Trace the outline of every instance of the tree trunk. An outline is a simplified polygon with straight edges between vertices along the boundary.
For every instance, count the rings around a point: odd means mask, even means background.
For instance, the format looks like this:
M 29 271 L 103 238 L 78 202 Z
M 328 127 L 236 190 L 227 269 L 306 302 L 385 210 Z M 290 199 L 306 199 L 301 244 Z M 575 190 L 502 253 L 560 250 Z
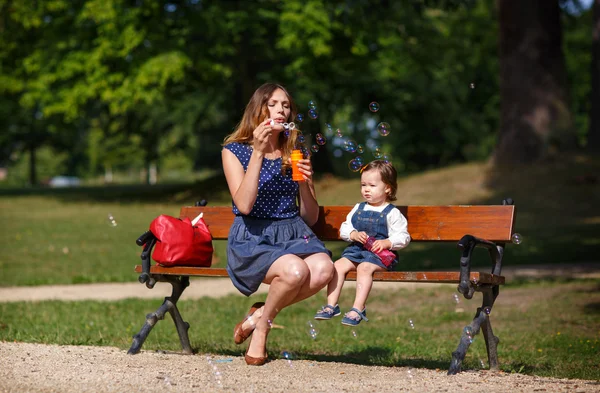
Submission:
M 29 146 L 29 183 L 32 187 L 37 185 L 36 154 L 37 147 L 34 143 L 30 143 Z
M 595 0 L 593 5 L 592 42 L 592 54 L 591 77 L 592 84 L 591 91 L 591 101 L 590 126 L 588 131 L 587 146 L 588 150 L 595 152 L 600 152 L 600 0 Z
M 499 29 L 501 115 L 499 136 L 494 157 L 495 163 L 500 164 L 531 163 L 539 160 L 557 150 L 565 150 L 575 146 L 576 139 L 572 124 L 567 98 L 566 73 L 562 43 L 562 35 L 558 0 L 497 0 L 499 15 Z

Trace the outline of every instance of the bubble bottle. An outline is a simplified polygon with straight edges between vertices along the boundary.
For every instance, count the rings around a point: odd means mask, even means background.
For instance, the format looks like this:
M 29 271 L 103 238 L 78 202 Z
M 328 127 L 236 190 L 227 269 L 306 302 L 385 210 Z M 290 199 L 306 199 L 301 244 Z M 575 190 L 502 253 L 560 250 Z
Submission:
M 394 253 L 392 251 L 383 249 L 375 254 L 381 259 L 383 264 L 387 267 L 391 266 L 396 257 Z M 373 244 L 376 239 L 371 236 L 370 235 L 364 245 L 365 249 L 371 251 Z
M 298 168 L 298 161 L 302 159 L 303 155 L 301 150 L 293 150 L 291 154 L 292 176 L 292 180 L 297 181 L 304 181 L 304 179 Z

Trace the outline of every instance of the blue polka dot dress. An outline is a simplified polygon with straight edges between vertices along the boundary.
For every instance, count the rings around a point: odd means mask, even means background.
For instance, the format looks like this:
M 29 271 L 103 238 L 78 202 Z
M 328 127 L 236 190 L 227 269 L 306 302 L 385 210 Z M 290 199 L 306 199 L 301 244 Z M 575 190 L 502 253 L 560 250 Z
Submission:
M 291 168 L 283 175 L 281 170 L 282 158 L 272 160 L 264 158 L 260 172 L 257 198 L 254 206 L 248 215 L 242 215 L 232 201 L 233 211 L 236 217 L 229 233 L 227 255 L 227 271 L 234 285 L 239 291 L 248 296 L 256 291 L 273 263 L 282 256 L 292 254 L 303 257 L 316 253 L 330 253 L 299 215 L 299 211 L 296 201 L 298 193 L 298 184 L 291 179 Z M 236 156 L 246 172 L 253 149 L 249 144 L 231 143 L 223 146 Z

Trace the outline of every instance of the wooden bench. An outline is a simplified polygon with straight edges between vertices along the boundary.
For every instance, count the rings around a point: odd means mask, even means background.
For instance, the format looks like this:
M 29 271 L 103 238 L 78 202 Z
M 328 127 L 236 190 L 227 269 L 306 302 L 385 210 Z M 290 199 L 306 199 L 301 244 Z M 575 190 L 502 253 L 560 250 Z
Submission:
M 437 242 L 456 243 L 460 251 L 460 260 L 455 271 L 407 271 L 375 272 L 373 281 L 429 283 L 458 283 L 458 290 L 466 299 L 471 299 L 475 292 L 481 292 L 483 299 L 482 306 L 478 308 L 470 325 L 462 333 L 457 350 L 453 352 L 448 374 L 455 374 L 461 371 L 461 366 L 473 336 L 482 330 L 485 341 L 491 370 L 498 370 L 497 345 L 499 340 L 493 333 L 490 321 L 490 312 L 499 293 L 499 287 L 506 282 L 501 272 L 505 244 L 511 241 L 515 223 L 515 208 L 511 199 L 506 199 L 499 205 L 399 206 L 400 210 L 407 219 L 412 242 Z M 150 266 L 150 252 L 154 243 L 137 239 L 140 245 L 146 243 L 142 256 L 142 265 L 135 266 L 135 271 L 140 273 L 139 280 L 151 289 L 157 282 L 169 282 L 172 286 L 172 293 L 156 312 L 147 315 L 145 324 L 134 338 L 129 354 L 137 354 L 154 325 L 169 312 L 174 321 L 184 353 L 192 354 L 188 334 L 189 324 L 183 321 L 176 304 L 189 282 L 189 277 L 228 277 L 225 268 L 173 267 Z M 201 211 L 215 241 L 227 239 L 234 217 L 230 206 L 217 207 L 196 206 L 181 208 L 180 217 L 194 219 Z M 311 228 L 322 241 L 342 241 L 339 237 L 339 228 L 353 206 L 322 206 L 320 210 L 319 221 Z M 487 272 L 471 272 L 471 254 L 476 247 L 482 247 L 488 250 L 491 261 L 491 270 Z M 356 272 L 347 274 L 346 280 L 356 280 Z

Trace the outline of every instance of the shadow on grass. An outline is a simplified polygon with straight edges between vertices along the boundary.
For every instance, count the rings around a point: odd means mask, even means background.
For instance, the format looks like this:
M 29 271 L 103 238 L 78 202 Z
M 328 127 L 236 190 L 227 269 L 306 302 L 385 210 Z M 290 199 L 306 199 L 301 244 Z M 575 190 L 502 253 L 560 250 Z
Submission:
M 69 188 L 53 188 L 41 187 L 19 188 L 0 188 L 0 197 L 11 196 L 40 196 L 49 197 L 68 202 L 108 202 L 131 203 L 172 203 L 193 204 L 197 201 L 204 199 L 209 202 L 213 201 L 217 203 L 226 200 L 230 200 L 228 188 L 223 174 L 219 173 L 208 178 L 191 183 L 172 183 L 152 185 L 135 184 L 131 185 L 117 185 Z

